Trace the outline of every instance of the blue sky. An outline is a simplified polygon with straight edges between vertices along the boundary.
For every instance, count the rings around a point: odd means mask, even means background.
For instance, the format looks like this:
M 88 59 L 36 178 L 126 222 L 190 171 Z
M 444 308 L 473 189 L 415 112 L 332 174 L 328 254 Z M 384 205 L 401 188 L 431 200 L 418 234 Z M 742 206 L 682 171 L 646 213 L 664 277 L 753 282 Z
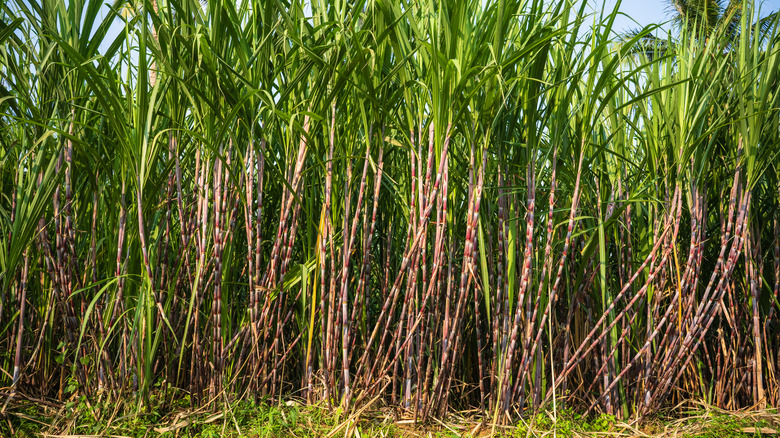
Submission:
M 670 2 L 667 0 L 623 0 L 621 4 L 620 11 L 628 15 L 618 17 L 615 24 L 615 30 L 619 32 L 645 26 L 651 24 L 660 24 L 669 20 L 672 12 L 670 8 Z M 773 11 L 780 10 L 780 0 L 766 0 L 762 2 L 758 0 L 758 4 L 761 4 L 761 15 L 764 16 Z M 617 2 L 617 0 L 604 0 L 605 9 L 611 10 Z M 593 10 L 600 9 L 601 1 L 592 1 Z

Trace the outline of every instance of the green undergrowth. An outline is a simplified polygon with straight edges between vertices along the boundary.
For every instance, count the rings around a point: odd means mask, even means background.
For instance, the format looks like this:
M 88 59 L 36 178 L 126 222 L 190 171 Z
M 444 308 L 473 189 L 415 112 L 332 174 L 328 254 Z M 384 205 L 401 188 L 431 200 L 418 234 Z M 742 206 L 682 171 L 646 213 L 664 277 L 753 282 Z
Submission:
M 0 417 L 0 436 L 25 438 L 51 435 L 103 437 L 162 438 L 196 437 L 200 438 L 233 437 L 263 438 L 268 437 L 421 437 L 470 437 L 479 438 L 489 436 L 512 438 L 535 437 L 632 436 L 668 436 L 713 438 L 777 436 L 780 423 L 772 414 L 744 416 L 721 413 L 693 413 L 681 418 L 659 416 L 640 425 L 629 425 L 610 415 L 585 416 L 568 409 L 529 415 L 509 427 L 494 426 L 489 421 L 479 426 L 479 419 L 455 419 L 427 424 L 416 424 L 395 418 L 389 411 L 367 411 L 357 420 L 350 419 L 337 409 L 330 411 L 324 406 L 306 406 L 294 401 L 279 403 L 244 400 L 222 403 L 219 408 L 191 410 L 189 397 L 160 397 L 150 399 L 146 407 L 139 408 L 123 401 L 96 401 L 82 397 L 60 404 L 48 404 L 19 402 L 7 407 Z
M 689 411 L 670 416 L 659 416 L 646 422 L 642 431 L 653 436 L 671 436 L 709 438 L 732 437 L 772 437 L 780 435 L 780 420 L 776 408 L 758 412 L 737 412 L 731 413 L 719 410 L 709 411 Z
M 325 407 L 305 406 L 293 401 L 278 404 L 241 400 L 210 409 L 193 410 L 189 408 L 189 398 L 168 399 L 160 398 L 142 409 L 119 402 L 93 402 L 84 397 L 64 403 L 61 407 L 43 407 L 39 404 L 21 404 L 9 409 L 0 418 L 0 437 L 35 437 L 44 435 L 115 436 L 138 438 L 155 437 L 166 438 L 189 437 L 207 438 L 226 437 L 324 437 L 345 422 L 346 418 L 338 411 L 330 412 Z M 349 424 L 351 431 L 357 428 L 360 436 L 373 437 L 386 437 L 399 436 L 390 419 L 384 421 L 368 418 L 358 420 L 356 425 Z
M 507 436 L 515 437 L 538 436 L 546 434 L 551 431 L 555 431 L 557 436 L 571 436 L 592 433 L 597 433 L 610 432 L 615 428 L 616 420 L 614 416 L 603 414 L 595 416 L 585 416 L 570 410 L 564 410 L 556 413 L 554 416 L 552 412 L 539 413 L 526 420 L 520 420 L 514 429 Z

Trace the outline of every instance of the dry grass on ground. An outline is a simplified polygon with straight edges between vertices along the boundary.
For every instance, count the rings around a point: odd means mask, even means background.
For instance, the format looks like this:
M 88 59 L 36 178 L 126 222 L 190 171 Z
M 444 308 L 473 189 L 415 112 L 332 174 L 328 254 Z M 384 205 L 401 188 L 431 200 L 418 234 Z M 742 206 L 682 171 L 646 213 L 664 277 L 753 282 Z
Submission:
M 608 415 L 581 416 L 569 410 L 545 411 L 519 419 L 509 426 L 482 420 L 478 411 L 451 412 L 445 420 L 434 419 L 424 424 L 391 408 L 371 405 L 346 417 L 338 409 L 330 413 L 326 406 L 304 406 L 293 399 L 278 405 L 258 404 L 242 401 L 225 404 L 220 410 L 194 409 L 186 407 L 186 397 L 177 399 L 157 398 L 155 408 L 140 413 L 124 402 L 90 401 L 85 398 L 75 399 L 62 403 L 43 400 L 18 400 L 6 406 L 0 417 L 0 436 L 73 438 L 110 437 L 146 438 L 151 437 L 177 438 L 248 437 L 253 438 L 282 437 L 367 438 L 522 437 L 603 437 L 625 438 L 632 437 L 745 437 L 776 436 L 780 434 L 780 415 L 773 409 L 729 412 L 698 402 L 687 402 L 643 422 L 618 420 Z

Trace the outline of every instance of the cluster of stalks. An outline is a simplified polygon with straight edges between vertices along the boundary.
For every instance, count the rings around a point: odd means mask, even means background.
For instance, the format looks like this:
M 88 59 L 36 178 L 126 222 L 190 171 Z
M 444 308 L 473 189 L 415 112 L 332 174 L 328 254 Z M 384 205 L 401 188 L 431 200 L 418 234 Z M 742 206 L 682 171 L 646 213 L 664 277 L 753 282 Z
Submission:
M 219 403 L 237 395 L 276 400 L 291 396 L 349 411 L 380 401 L 417 420 L 443 416 L 452 409 L 474 408 L 501 422 L 535 409 L 564 405 L 629 417 L 693 398 L 727 409 L 779 404 L 780 293 L 780 93 L 780 36 L 776 20 L 759 20 L 751 2 L 729 11 L 729 24 L 702 31 L 683 26 L 661 46 L 647 46 L 653 27 L 619 38 L 613 26 L 617 11 L 588 17 L 586 3 L 498 0 L 312 2 L 116 0 L 106 9 L 100 0 L 16 0 L 0 6 L 0 133 L 2 152 L 0 220 L 0 395 L 5 405 L 16 398 L 132 397 L 147 405 L 153 392 L 188 393 L 195 404 Z

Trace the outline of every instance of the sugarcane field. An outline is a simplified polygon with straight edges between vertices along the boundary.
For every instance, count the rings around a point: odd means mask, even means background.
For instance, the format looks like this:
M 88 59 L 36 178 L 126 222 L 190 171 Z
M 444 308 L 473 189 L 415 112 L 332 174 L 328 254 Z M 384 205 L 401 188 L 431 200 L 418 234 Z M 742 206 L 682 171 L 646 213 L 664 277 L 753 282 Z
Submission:
M 767 437 L 780 435 L 780 41 L 780 0 L 16 0 L 0 1 L 0 437 L 330 437 Z

